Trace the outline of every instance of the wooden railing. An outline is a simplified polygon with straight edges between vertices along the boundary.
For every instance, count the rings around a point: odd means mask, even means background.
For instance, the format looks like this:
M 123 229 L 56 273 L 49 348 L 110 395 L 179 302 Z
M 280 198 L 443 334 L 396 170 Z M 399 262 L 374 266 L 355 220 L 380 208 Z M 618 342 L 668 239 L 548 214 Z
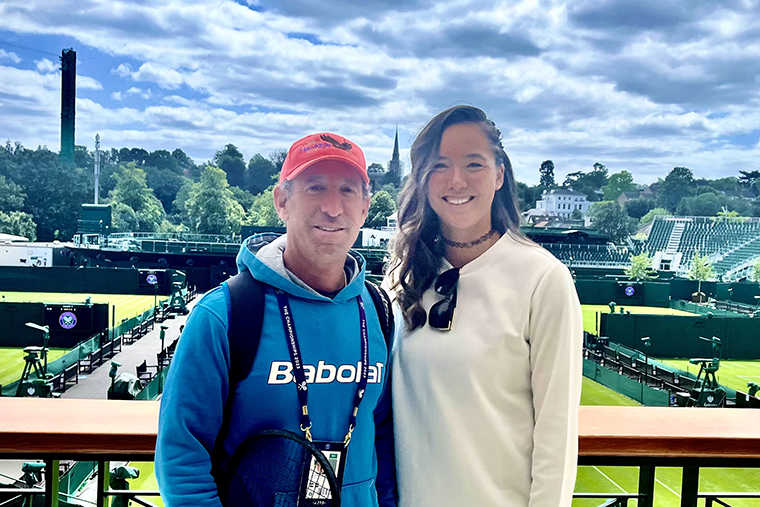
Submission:
M 637 498 L 639 507 L 651 507 L 653 503 L 655 468 L 661 466 L 682 468 L 681 505 L 685 507 L 697 506 L 697 498 L 706 498 L 707 506 L 721 498 L 760 498 L 757 493 L 698 493 L 699 471 L 701 467 L 729 467 L 760 468 L 760 410 L 739 409 L 649 407 L 597 407 L 585 406 L 580 409 L 579 465 L 602 465 L 635 466 L 640 468 L 638 493 L 576 494 L 578 498 L 617 498 L 620 505 L 625 505 L 628 499 Z M 49 471 L 58 469 L 57 460 L 74 459 L 99 462 L 98 506 L 104 506 L 106 497 L 124 494 L 108 489 L 108 461 L 113 460 L 152 460 L 157 434 L 158 402 L 98 400 L 11 398 L 0 398 L 0 458 L 44 459 L 47 464 L 45 485 L 47 506 L 57 506 L 57 495 L 49 494 L 57 489 L 57 475 Z M 128 497 L 155 495 L 155 491 L 129 491 Z

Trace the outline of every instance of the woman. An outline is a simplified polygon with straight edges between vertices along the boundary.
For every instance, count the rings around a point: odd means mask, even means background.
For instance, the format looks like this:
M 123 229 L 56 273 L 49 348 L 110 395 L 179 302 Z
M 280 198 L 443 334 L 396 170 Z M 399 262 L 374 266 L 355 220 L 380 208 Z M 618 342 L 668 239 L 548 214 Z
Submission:
M 436 115 L 419 134 L 411 149 L 412 173 L 401 196 L 398 228 L 389 278 L 403 316 L 405 333 L 397 340 L 393 356 L 393 400 L 400 507 L 505 506 L 557 507 L 571 505 L 577 458 L 577 410 L 580 400 L 582 316 L 572 278 L 566 267 L 546 251 L 520 235 L 514 176 L 496 126 L 477 107 L 457 106 Z

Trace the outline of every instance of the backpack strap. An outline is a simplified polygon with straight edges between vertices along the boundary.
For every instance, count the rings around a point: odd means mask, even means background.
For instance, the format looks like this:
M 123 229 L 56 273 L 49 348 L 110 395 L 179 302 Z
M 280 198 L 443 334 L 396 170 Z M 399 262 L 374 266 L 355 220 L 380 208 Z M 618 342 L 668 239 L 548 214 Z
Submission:
M 222 474 L 223 443 L 229 431 L 234 395 L 237 384 L 248 376 L 252 368 L 260 340 L 263 324 L 264 302 L 264 283 L 257 280 L 247 270 L 228 279 L 226 283 L 230 299 L 230 307 L 228 317 L 228 336 L 230 359 L 229 384 L 229 392 L 224 408 L 222 425 L 215 441 L 211 455 L 212 467 L 212 474 L 218 482 Z M 390 354 L 395 325 L 390 298 L 384 290 L 370 281 L 364 281 L 375 306 L 388 351 Z
M 390 354 L 395 328 L 395 320 L 393 314 L 391 301 L 389 296 L 386 291 L 369 280 L 365 280 L 366 287 L 372 299 L 377 312 L 381 327 L 386 343 L 388 354 Z
M 218 482 L 221 475 L 221 462 L 224 455 L 223 442 L 228 434 L 231 421 L 234 394 L 237 383 L 246 378 L 251 371 L 258 347 L 263 325 L 264 301 L 264 284 L 253 277 L 249 271 L 244 271 L 233 276 L 226 281 L 230 302 L 228 317 L 228 340 L 230 359 L 230 367 L 228 380 L 229 392 L 224 408 L 222 425 L 215 441 L 211 455 L 212 461 L 212 474 Z

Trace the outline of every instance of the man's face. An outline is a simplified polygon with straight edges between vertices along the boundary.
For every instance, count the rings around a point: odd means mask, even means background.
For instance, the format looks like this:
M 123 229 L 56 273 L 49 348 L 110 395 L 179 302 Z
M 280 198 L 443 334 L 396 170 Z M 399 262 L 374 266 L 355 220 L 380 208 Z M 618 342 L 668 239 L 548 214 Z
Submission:
M 359 173 L 349 165 L 335 161 L 320 161 L 302 172 L 291 181 L 290 195 L 279 186 L 275 188 L 274 197 L 276 210 L 281 219 L 286 222 L 288 239 L 286 249 L 291 251 L 288 256 L 296 255 L 305 259 L 309 265 L 334 257 L 342 264 L 348 251 L 355 241 L 367 215 L 370 200 L 362 194 L 363 181 Z

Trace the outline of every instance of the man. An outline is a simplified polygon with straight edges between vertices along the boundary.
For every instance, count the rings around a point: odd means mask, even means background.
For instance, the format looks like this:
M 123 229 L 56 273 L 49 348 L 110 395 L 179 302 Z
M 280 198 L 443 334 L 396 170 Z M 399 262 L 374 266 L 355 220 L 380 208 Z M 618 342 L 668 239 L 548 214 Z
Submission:
M 343 137 L 328 133 L 311 135 L 294 143 L 287 156 L 274 195 L 275 208 L 285 223 L 288 233 L 262 246 L 263 236 L 253 236 L 244 242 L 237 259 L 237 268 L 265 284 L 262 332 L 250 373 L 236 384 L 229 377 L 231 362 L 228 337 L 230 294 L 227 283 L 207 293 L 192 311 L 174 357 L 161 404 L 155 470 L 166 507 L 221 505 L 212 472 L 212 454 L 227 460 L 248 436 L 264 430 L 283 429 L 302 434 L 302 412 L 296 387 L 294 365 L 302 364 L 308 386 L 308 411 L 313 441 L 343 442 L 356 399 L 360 376 L 367 379 L 341 476 L 343 507 L 366 507 L 395 505 L 396 498 L 386 344 L 376 310 L 365 285 L 364 258 L 350 250 L 366 217 L 369 205 L 369 181 L 362 149 Z M 293 359 L 283 323 L 283 300 L 293 320 L 302 361 Z M 366 376 L 357 367 L 367 343 L 369 361 Z M 368 340 L 361 339 L 361 323 L 367 324 Z M 229 427 L 223 430 L 224 411 L 228 410 Z M 362 321 L 359 300 L 367 307 Z M 225 406 L 232 391 L 232 406 Z M 221 445 L 216 442 L 222 429 Z

